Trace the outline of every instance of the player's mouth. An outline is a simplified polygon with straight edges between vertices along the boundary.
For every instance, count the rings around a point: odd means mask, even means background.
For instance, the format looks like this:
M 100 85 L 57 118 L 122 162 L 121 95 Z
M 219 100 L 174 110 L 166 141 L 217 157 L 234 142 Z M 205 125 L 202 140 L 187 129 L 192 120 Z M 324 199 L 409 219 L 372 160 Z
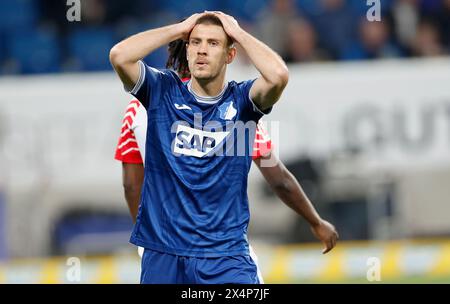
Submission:
M 204 67 L 208 65 L 208 62 L 206 61 L 197 61 L 196 64 L 198 67 Z

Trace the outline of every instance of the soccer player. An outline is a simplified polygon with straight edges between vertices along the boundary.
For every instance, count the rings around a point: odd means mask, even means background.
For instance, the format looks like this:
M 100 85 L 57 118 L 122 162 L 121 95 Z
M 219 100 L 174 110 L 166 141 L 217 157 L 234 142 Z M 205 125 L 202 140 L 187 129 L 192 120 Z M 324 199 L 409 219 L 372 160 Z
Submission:
M 325 246 L 323 253 L 327 253 L 335 246 L 338 235 L 333 225 L 322 219 L 313 206 L 292 174 L 276 156 L 272 151 L 272 143 L 268 134 L 260 124 L 258 123 L 253 151 L 253 160 L 271 187 L 282 201 L 306 219 L 309 223 L 313 233 Z M 145 159 L 145 145 L 147 125 L 147 114 L 145 110 L 137 99 L 132 99 L 128 105 L 122 123 L 121 133 L 114 158 L 122 162 L 122 177 L 125 197 L 134 223 L 137 216 L 144 173 L 143 159 Z M 189 81 L 190 75 L 186 58 L 186 46 L 183 40 L 179 39 L 169 43 L 168 51 L 169 53 L 166 68 L 174 69 L 183 81 Z M 269 159 L 275 166 L 261 166 L 261 159 Z M 139 247 L 140 256 L 142 256 L 142 247 Z
M 272 150 L 272 143 L 269 135 L 259 123 L 258 123 L 252 159 L 268 183 L 282 201 L 306 219 L 310 225 L 313 233 L 324 245 L 323 253 L 325 254 L 335 247 L 338 236 L 338 234 L 333 225 L 321 218 L 297 181 L 293 175 L 277 157 Z M 144 172 L 143 159 L 145 159 L 145 146 L 147 122 L 147 112 L 136 98 L 129 102 L 122 124 L 121 131 L 114 158 L 122 162 L 122 177 L 125 197 L 134 223 L 136 219 L 140 202 L 141 187 L 143 182 Z M 265 159 L 269 160 L 276 164 L 273 166 L 262 166 L 261 161 Z M 141 246 L 138 254 L 142 255 Z
M 148 113 L 144 181 L 138 215 L 130 241 L 145 248 L 142 260 L 141 283 L 258 283 L 257 267 L 249 254 L 249 247 L 246 236 L 249 217 L 246 187 L 251 154 L 228 156 L 216 153 L 222 149 L 228 152 L 237 146 L 239 137 L 254 138 L 250 135 L 245 137 L 236 126 L 237 122 L 254 123 L 253 132 L 259 119 L 268 112 L 281 95 L 288 79 L 287 69 L 281 58 L 262 43 L 241 29 L 233 18 L 220 12 L 195 14 L 183 22 L 137 34 L 115 45 L 110 53 L 110 60 L 126 89 L 142 103 Z M 143 58 L 158 47 L 180 38 L 187 39 L 187 56 L 192 79 L 185 85 L 173 71 L 151 69 L 142 62 Z M 239 83 L 233 82 L 225 83 L 226 65 L 232 62 L 236 53 L 232 40 L 241 44 L 261 74 L 258 79 Z M 208 122 L 214 122 L 214 127 L 205 129 Z

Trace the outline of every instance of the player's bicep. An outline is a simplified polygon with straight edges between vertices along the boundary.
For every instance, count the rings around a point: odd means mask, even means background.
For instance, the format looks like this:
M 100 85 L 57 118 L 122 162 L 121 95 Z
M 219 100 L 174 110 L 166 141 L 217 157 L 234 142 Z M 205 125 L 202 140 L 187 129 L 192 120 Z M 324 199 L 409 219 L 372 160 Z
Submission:
M 144 179 L 144 168 L 143 164 L 129 163 L 122 162 L 122 170 L 123 184 L 125 188 L 140 189 Z
M 278 185 L 283 182 L 283 167 L 281 163 L 272 152 L 264 156 L 262 156 L 253 160 L 255 164 L 257 166 L 267 182 L 272 188 L 277 188 Z M 273 166 L 264 166 L 263 163 L 266 159 L 266 161 L 271 160 L 272 162 L 272 158 L 276 158 L 275 165 Z
M 138 82 L 140 77 L 141 72 L 140 71 L 140 66 L 139 62 L 133 62 L 131 63 L 126 63 L 119 65 L 113 65 L 116 72 L 123 84 L 126 91 L 132 91 L 132 90 Z
M 137 67 L 138 75 L 136 81 L 133 80 L 133 84 L 131 88 L 129 87 L 125 87 L 126 91 L 136 97 L 145 108 L 146 110 L 148 107 L 150 102 L 151 92 L 153 92 L 153 95 L 158 96 L 156 93 L 160 91 L 161 86 L 159 82 L 161 79 L 161 72 L 156 69 L 147 66 L 142 60 L 137 63 Z
M 280 84 L 274 84 L 267 81 L 262 77 L 260 77 L 255 80 L 250 90 L 250 97 L 255 104 L 260 110 L 264 111 L 272 107 L 279 99 L 286 85 Z

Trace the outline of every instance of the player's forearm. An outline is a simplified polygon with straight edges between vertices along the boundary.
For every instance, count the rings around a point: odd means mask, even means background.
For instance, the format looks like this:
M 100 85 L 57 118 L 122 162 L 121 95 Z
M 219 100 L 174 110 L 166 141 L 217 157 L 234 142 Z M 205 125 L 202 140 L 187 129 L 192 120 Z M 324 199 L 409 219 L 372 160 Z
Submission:
M 315 209 L 313 205 L 304 192 L 301 186 L 290 172 L 285 169 L 283 173 L 283 180 L 278 183 L 273 189 L 283 202 L 306 220 L 312 226 L 320 224 L 321 218 Z
M 128 207 L 134 223 L 138 213 L 140 201 L 141 190 L 144 178 L 144 168 L 142 164 L 138 164 L 128 163 L 122 162 L 122 181 L 124 189 L 125 198 L 127 202 Z
M 140 199 L 140 195 L 141 191 L 140 187 L 126 187 L 124 186 L 125 199 L 126 199 L 130 214 L 135 224 L 138 212 Z
M 242 29 L 235 38 L 236 40 L 246 52 L 252 62 L 265 80 L 274 86 L 284 88 L 287 84 L 289 76 L 288 68 L 282 58 L 278 54 L 265 44 Z
M 163 27 L 150 30 L 136 34 L 120 42 L 113 47 L 110 52 L 110 59 L 113 65 L 116 66 L 124 65 L 128 63 L 135 63 L 142 59 L 158 48 L 182 37 L 182 31 L 179 24 L 174 24 Z

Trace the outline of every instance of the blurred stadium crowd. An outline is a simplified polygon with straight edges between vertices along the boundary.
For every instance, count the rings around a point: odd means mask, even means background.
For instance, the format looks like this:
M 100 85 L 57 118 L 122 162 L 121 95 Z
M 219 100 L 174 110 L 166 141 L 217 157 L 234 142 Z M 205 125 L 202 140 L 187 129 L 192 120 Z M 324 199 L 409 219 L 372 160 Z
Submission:
M 65 16 L 69 7 L 64 0 L 1 0 L 0 5 L 0 75 L 111 70 L 108 58 L 109 49 L 115 42 L 139 31 L 175 22 L 191 14 L 205 9 L 222 10 L 236 17 L 242 26 L 265 42 L 282 55 L 287 62 L 308 62 L 338 60 L 362 60 L 366 59 L 416 57 L 448 55 L 450 50 L 450 0 L 381 0 L 381 22 L 368 22 L 365 17 L 369 7 L 364 0 L 228 0 L 197 0 L 193 1 L 179 0 L 138 0 L 131 2 L 115 0 L 81 0 L 81 22 L 69 22 Z M 157 67 L 163 66 L 166 58 L 166 51 L 162 49 L 147 58 L 148 63 Z

